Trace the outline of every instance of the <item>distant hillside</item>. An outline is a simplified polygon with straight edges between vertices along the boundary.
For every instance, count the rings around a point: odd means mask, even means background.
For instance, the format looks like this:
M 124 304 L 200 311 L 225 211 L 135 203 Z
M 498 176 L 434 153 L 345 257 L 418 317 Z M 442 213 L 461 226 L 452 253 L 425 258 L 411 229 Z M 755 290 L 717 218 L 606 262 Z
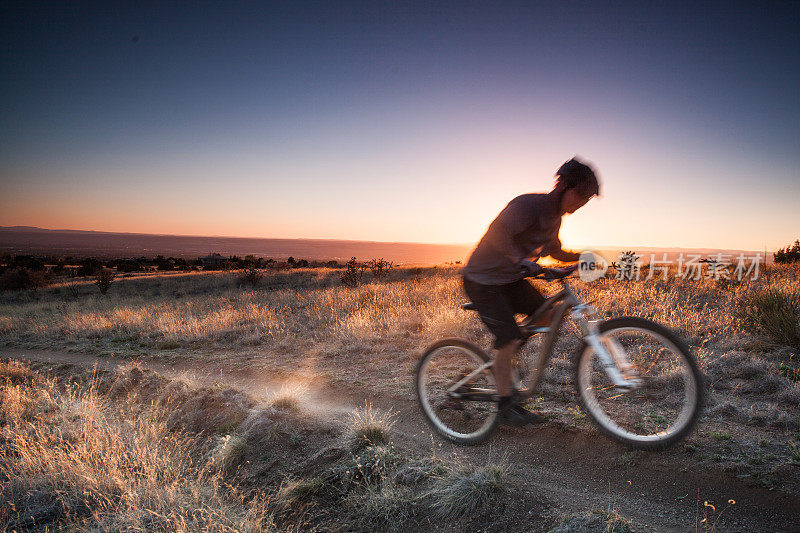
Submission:
M 92 256 L 103 258 L 171 256 L 176 257 L 197 257 L 216 252 L 221 254 L 242 256 L 250 254 L 279 260 L 292 256 L 298 259 L 345 261 L 354 256 L 361 260 L 379 258 L 403 264 L 435 264 L 465 260 L 474 245 L 447 245 L 412 243 L 397 243 L 343 240 L 243 238 L 162 235 L 71 230 L 53 230 L 24 226 L 0 227 L 0 253 L 13 253 L 48 254 L 79 257 Z M 592 247 L 611 261 L 623 250 L 632 249 L 642 256 L 642 262 L 649 262 L 651 252 L 660 260 L 665 252 L 668 260 L 674 260 L 681 254 L 698 254 L 706 258 L 722 252 L 736 256 L 744 252 L 748 257 L 764 251 L 726 250 L 707 248 L 690 249 L 641 247 Z M 772 261 L 771 251 L 767 260 Z
M 15 226 L 11 227 L 0 227 L 0 253 L 13 253 L 48 254 L 68 256 L 90 256 L 106 258 L 153 256 L 193 257 L 202 256 L 215 252 L 225 255 L 253 255 L 278 259 L 284 259 L 290 256 L 311 260 L 334 260 L 345 261 L 354 256 L 361 260 L 379 258 L 403 264 L 435 264 L 463 260 L 471 250 L 471 245 L 448 245 L 312 239 L 275 239 L 162 235 L 69 230 L 50 230 L 32 227 Z

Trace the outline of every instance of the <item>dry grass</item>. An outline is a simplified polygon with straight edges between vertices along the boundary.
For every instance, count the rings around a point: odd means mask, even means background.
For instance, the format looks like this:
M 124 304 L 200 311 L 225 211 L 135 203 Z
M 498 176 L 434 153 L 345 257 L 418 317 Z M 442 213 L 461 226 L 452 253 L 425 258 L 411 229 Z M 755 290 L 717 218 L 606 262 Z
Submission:
M 61 286 L 30 294 L 3 293 L 0 302 L 0 333 L 15 342 L 35 341 L 55 346 L 67 346 L 73 343 L 86 347 L 98 347 L 123 353 L 155 348 L 165 349 L 285 343 L 295 340 L 335 341 L 346 343 L 362 341 L 380 334 L 397 333 L 425 328 L 434 336 L 458 331 L 459 324 L 468 323 L 455 304 L 461 299 L 459 282 L 448 269 L 437 270 L 417 283 L 408 283 L 403 271 L 392 272 L 385 281 L 349 288 L 339 285 L 336 270 L 315 269 L 274 273 L 255 289 L 237 289 L 233 273 L 198 273 L 158 278 L 127 279 L 119 281 L 115 291 L 103 298 L 85 288 L 76 300 Z
M 430 506 L 439 517 L 452 520 L 472 515 L 482 516 L 497 508 L 499 503 L 507 488 L 507 467 L 501 464 L 490 464 L 483 466 L 477 466 L 464 465 L 454 461 L 446 469 L 443 475 L 437 477 L 427 496 L 430 500 Z
M 283 385 L 281 388 L 269 396 L 268 403 L 273 407 L 280 410 L 300 412 L 301 407 L 301 402 L 306 393 L 305 389 L 298 385 Z
M 592 510 L 586 513 L 568 517 L 562 520 L 561 524 L 549 532 L 551 533 L 629 533 L 632 529 L 632 525 L 630 521 L 613 509 L 611 510 Z
M 238 391 L 196 388 L 182 380 L 171 380 L 134 366 L 112 373 L 71 376 L 59 382 L 20 363 L 10 362 L 0 365 L 6 380 L 0 388 L 0 475 L 4 505 L 0 510 L 0 530 L 178 531 L 244 532 L 310 529 L 315 525 L 327 530 L 426 529 L 446 515 L 473 524 L 485 524 L 487 506 L 504 489 L 504 469 L 492 466 L 470 468 L 460 461 L 449 462 L 430 458 L 409 460 L 386 442 L 391 422 L 374 408 L 366 407 L 329 440 L 333 443 L 360 434 L 362 446 L 354 452 L 328 456 L 323 444 L 326 425 L 313 430 L 315 445 L 305 450 L 288 445 L 274 429 L 278 423 L 289 422 L 293 428 L 310 422 L 303 416 L 290 420 L 290 412 L 278 414 L 273 406 L 253 405 Z M 209 418 L 239 420 L 240 405 L 251 405 L 247 417 L 228 434 L 212 434 L 219 423 Z M 197 397 L 205 398 L 204 426 L 192 416 L 198 403 Z M 286 453 L 278 460 L 261 457 L 266 452 L 272 455 Z M 12 376 L 26 376 L 13 384 Z M 262 474 L 277 466 L 272 476 Z
M 36 384 L 7 384 L 0 389 L 2 420 L 0 470 L 3 480 L 3 500 L 11 504 L 0 511 L 0 522 L 10 529 L 43 528 L 85 530 L 145 531 L 257 531 L 274 529 L 272 518 L 263 500 L 248 503 L 227 485 L 216 471 L 203 461 L 197 451 L 203 447 L 197 436 L 171 430 L 163 409 L 116 402 L 98 393 L 97 382 L 60 388 L 54 380 L 39 379 Z
M 235 273 L 200 273 L 120 279 L 104 298 L 90 285 L 51 287 L 35 293 L 1 293 L 0 298 L 0 339 L 8 345 L 61 349 L 66 348 L 130 356 L 163 353 L 175 357 L 204 357 L 210 354 L 250 354 L 251 361 L 271 370 L 308 374 L 382 393 L 412 397 L 411 375 L 418 356 L 430 342 L 445 336 L 461 336 L 488 347 L 490 340 L 474 314 L 458 309 L 465 298 L 456 268 L 393 269 L 385 279 L 370 280 L 352 289 L 341 285 L 338 270 L 304 269 L 271 273 L 255 288 L 236 288 Z M 709 431 L 731 430 L 738 442 L 728 450 L 696 454 L 700 460 L 732 465 L 738 475 L 757 476 L 777 470 L 788 462 L 787 445 L 800 441 L 800 358 L 792 336 L 774 336 L 766 322 L 742 314 L 742 309 L 766 310 L 766 316 L 781 316 L 778 331 L 791 331 L 785 304 L 770 312 L 763 294 L 796 294 L 800 265 L 770 266 L 757 281 L 736 282 L 708 279 L 696 281 L 670 278 L 626 282 L 608 279 L 586 284 L 576 280 L 573 285 L 584 301 L 590 301 L 607 316 L 639 316 L 655 320 L 674 330 L 687 341 L 709 381 L 708 412 L 691 445 L 718 448 L 720 443 L 706 437 Z M 574 405 L 572 379 L 573 353 L 581 343 L 569 325 L 559 341 L 535 406 L 556 423 L 580 427 L 582 422 L 567 410 Z M 780 449 L 770 449 L 763 464 L 748 467 L 748 456 L 764 438 Z M 291 411 L 299 404 L 290 396 L 273 399 L 282 411 Z M 231 430 L 220 420 L 215 432 L 226 436 Z M 366 437 L 364 442 L 380 442 L 380 433 Z M 189 429 L 201 423 L 199 415 Z
M 742 299 L 738 310 L 738 314 L 745 327 L 754 332 L 765 334 L 778 345 L 787 345 L 800 349 L 800 293 L 794 292 L 787 292 L 771 289 L 746 294 Z
M 345 439 L 352 450 L 357 451 L 367 447 L 389 443 L 390 438 L 389 434 L 395 422 L 393 413 L 384 413 L 374 408 L 370 404 L 351 414 L 348 426 L 345 433 Z

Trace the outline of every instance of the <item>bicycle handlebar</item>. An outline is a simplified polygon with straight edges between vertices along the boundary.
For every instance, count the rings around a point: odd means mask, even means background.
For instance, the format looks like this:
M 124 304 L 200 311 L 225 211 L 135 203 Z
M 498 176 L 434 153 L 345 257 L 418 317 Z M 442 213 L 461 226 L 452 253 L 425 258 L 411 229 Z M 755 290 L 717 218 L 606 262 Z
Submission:
M 579 265 L 577 263 L 566 267 L 556 268 L 543 268 L 541 273 L 529 277 L 534 279 L 551 280 L 562 279 L 577 270 Z

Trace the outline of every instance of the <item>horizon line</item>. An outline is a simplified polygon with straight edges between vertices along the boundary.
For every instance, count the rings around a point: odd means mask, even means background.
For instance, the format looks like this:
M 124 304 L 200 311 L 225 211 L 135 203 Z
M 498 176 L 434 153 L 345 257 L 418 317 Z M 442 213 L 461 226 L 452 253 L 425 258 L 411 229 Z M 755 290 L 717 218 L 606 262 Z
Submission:
M 475 246 L 478 242 L 466 243 L 440 243 L 409 241 L 385 241 L 339 238 L 291 237 L 250 237 L 226 235 L 208 235 L 132 232 L 88 229 L 46 228 L 37 226 L 23 225 L 16 225 L 6 226 L 2 225 L 0 230 L 17 229 L 26 229 L 56 232 L 77 232 L 106 234 L 152 236 L 163 237 L 217 238 L 247 240 L 249 239 L 299 241 L 349 242 L 383 244 L 471 247 Z M 762 250 L 741 248 L 726 248 L 701 246 L 660 245 L 643 244 L 579 246 L 570 246 L 566 248 L 581 248 L 581 250 L 611 250 L 637 248 L 651 249 L 718 250 L 756 252 L 775 252 L 766 248 Z

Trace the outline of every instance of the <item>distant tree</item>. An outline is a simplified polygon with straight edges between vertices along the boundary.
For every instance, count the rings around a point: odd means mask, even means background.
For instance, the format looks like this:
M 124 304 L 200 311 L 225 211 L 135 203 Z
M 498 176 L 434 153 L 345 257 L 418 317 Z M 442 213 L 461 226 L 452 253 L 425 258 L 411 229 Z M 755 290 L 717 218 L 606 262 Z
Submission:
M 58 259 L 51 270 L 52 274 L 63 274 L 65 270 L 65 265 L 64 260 Z
M 86 258 L 81 260 L 79 269 L 77 271 L 77 276 L 94 276 L 103 268 L 103 264 L 95 258 Z
M 174 268 L 182 271 L 186 271 L 190 270 L 190 263 L 186 259 L 182 257 L 176 258 L 170 258 L 174 263 Z
M 290 268 L 294 268 L 296 265 L 296 261 L 294 257 L 290 256 L 287 260 L 287 263 Z
M 173 258 L 165 258 L 159 254 L 155 259 L 155 265 L 159 271 L 173 271 L 175 266 Z
M 330 268 L 336 268 L 340 266 L 337 260 L 330 260 L 326 262 L 325 265 L 326 266 Z
M 101 293 L 102 294 L 106 294 L 108 290 L 113 283 L 115 279 L 116 275 L 114 271 L 110 269 L 106 268 L 102 268 L 97 274 L 95 279 L 95 283 L 98 287 Z
M 31 255 L 18 255 L 13 258 L 10 266 L 14 267 L 25 268 L 32 271 L 40 271 L 45 269 L 45 263 L 40 259 Z
M 116 266 L 117 272 L 126 273 L 141 271 L 143 269 L 141 264 L 135 260 L 124 259 L 121 259 L 111 262 L 111 265 Z
M 34 271 L 24 267 L 14 267 L 5 270 L 0 276 L 0 290 L 30 290 L 34 291 L 39 288 L 47 286 L 50 282 L 50 275 L 48 271 L 44 270 Z
M 301 268 L 306 268 L 309 266 L 309 262 L 308 261 L 304 259 L 300 259 L 300 260 L 296 262 L 296 267 Z
M 773 254 L 775 264 L 800 262 L 800 240 L 796 240 L 793 245 L 788 245 L 784 248 L 782 248 Z

